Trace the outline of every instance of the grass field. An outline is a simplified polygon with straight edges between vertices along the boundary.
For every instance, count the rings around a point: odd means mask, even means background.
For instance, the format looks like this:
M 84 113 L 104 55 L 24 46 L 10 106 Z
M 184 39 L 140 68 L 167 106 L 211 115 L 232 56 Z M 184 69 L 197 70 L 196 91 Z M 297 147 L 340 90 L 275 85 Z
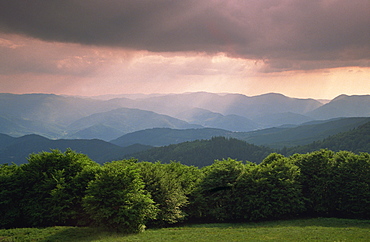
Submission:
M 229 224 L 225 223 L 213 224 L 205 224 L 187 225 L 175 227 L 158 229 L 149 229 L 140 234 L 127 235 L 108 232 L 93 228 L 69 227 L 27 228 L 0 230 L 0 242 L 17 241 L 59 241 L 63 242 L 68 241 L 115 241 L 189 241 L 193 242 L 204 241 L 370 241 L 370 220 L 358 220 L 327 218 L 316 218 L 314 219 L 306 219 L 292 220 L 274 221 L 254 223 L 243 223 Z

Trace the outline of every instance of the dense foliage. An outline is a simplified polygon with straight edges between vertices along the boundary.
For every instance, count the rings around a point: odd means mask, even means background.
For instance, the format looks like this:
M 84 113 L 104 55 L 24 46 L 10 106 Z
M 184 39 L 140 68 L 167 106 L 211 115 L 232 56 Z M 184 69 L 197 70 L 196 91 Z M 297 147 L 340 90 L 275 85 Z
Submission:
M 253 221 L 301 216 L 323 216 L 370 219 L 370 155 L 366 153 L 355 154 L 347 151 L 334 152 L 329 150 L 320 150 L 305 154 L 297 154 L 287 157 L 280 154 L 272 153 L 259 164 L 232 159 L 216 160 L 213 164 L 200 168 L 184 165 L 177 162 L 166 164 L 159 162 L 154 163 L 131 160 L 114 161 L 100 165 L 90 160 L 87 156 L 68 150 L 63 153 L 57 150 L 29 155 L 27 164 L 19 165 L 1 165 L 0 170 L 0 228 L 32 226 L 73 225 L 92 225 L 129 233 L 142 231 L 145 226 L 163 226 L 185 221 L 204 221 L 209 222 L 230 221 Z
M 150 149 L 133 155 L 139 159 L 154 162 L 159 160 L 165 163 L 175 160 L 181 161 L 183 164 L 201 167 L 210 165 L 217 159 L 229 158 L 240 160 L 247 160 L 256 163 L 258 163 L 274 150 L 266 147 L 249 144 L 247 142 L 233 138 L 218 137 L 214 137 L 209 140 L 199 140 L 188 142 Z
M 335 152 L 328 150 L 322 150 L 302 155 L 294 155 L 289 159 L 292 159 L 300 169 L 301 174 L 299 177 L 299 181 L 302 186 L 302 190 L 306 203 L 306 212 L 311 215 L 357 218 L 370 218 L 370 155 L 367 153 L 362 153 L 359 155 L 345 151 Z
M 138 153 L 128 155 L 127 158 L 133 156 L 139 159 L 154 162 L 158 160 L 168 164 L 171 160 L 180 160 L 183 164 L 201 167 L 211 165 L 215 159 L 229 158 L 240 160 L 247 160 L 255 163 L 259 163 L 272 152 L 278 152 L 287 156 L 297 153 L 305 153 L 327 148 L 334 151 L 347 150 L 357 153 L 362 152 L 370 152 L 370 122 L 366 122 L 369 118 L 346 118 L 324 123 L 320 125 L 308 125 L 300 126 L 294 129 L 287 129 L 280 128 L 263 130 L 264 133 L 250 137 L 252 142 L 275 144 L 272 146 L 281 147 L 285 144 L 291 146 L 296 142 L 301 143 L 303 139 L 307 143 L 308 140 L 326 137 L 326 139 L 315 141 L 309 144 L 291 147 L 285 147 L 278 150 L 274 150 L 268 147 L 261 146 L 250 144 L 240 139 L 250 139 L 247 137 L 243 137 L 243 133 L 234 133 L 239 139 L 222 137 L 214 137 L 209 140 L 199 140 L 149 149 Z M 351 130 L 327 137 L 331 133 L 326 130 L 341 130 L 365 122 L 365 123 L 352 130 Z M 310 138 L 308 134 L 318 134 Z M 286 131 L 277 132 L 279 129 L 282 129 Z M 298 142 L 297 136 L 302 140 Z M 290 140 L 289 142 L 283 140 Z
M 64 224 L 73 225 L 79 225 L 89 223 L 82 206 L 82 198 L 84 197 L 87 185 L 94 177 L 99 165 L 84 155 L 76 153 L 69 149 L 63 153 L 57 150 L 35 154 L 31 154 L 28 159 L 28 163 L 20 166 L 12 165 L 13 166 L 3 165 L 0 172 L 1 190 L 0 198 L 1 204 L 0 218 L 6 218 L 10 216 L 11 219 L 7 219 L 1 223 L 1 227 L 16 226 L 44 226 Z M 8 215 L 11 211 L 12 216 Z
M 162 225 L 168 223 L 170 224 L 178 222 L 184 218 L 184 215 L 181 209 L 187 201 L 187 199 L 183 191 L 179 180 L 176 179 L 175 173 L 168 170 L 167 166 L 159 163 L 154 163 L 144 162 L 136 164 L 140 171 L 140 173 L 145 184 L 145 188 L 152 196 L 152 198 L 159 209 L 155 223 Z
M 291 155 L 295 153 L 303 153 L 312 152 L 317 150 L 326 148 L 335 151 L 348 150 L 356 153 L 363 152 L 370 152 L 370 121 L 352 130 L 345 132 L 339 133 L 335 135 L 330 136 L 322 140 L 315 141 L 309 144 L 305 145 L 282 149 L 284 150 L 280 151 L 286 155 Z
M 144 190 L 144 184 L 140 176 L 139 172 L 130 161 L 115 161 L 110 163 L 106 163 L 96 174 L 95 178 L 89 184 L 87 188 L 86 195 L 83 200 L 86 213 L 90 215 L 96 225 L 121 232 L 140 232 L 145 228 L 145 224 L 148 219 L 156 217 L 156 208 L 153 201 L 150 197 L 150 194 Z

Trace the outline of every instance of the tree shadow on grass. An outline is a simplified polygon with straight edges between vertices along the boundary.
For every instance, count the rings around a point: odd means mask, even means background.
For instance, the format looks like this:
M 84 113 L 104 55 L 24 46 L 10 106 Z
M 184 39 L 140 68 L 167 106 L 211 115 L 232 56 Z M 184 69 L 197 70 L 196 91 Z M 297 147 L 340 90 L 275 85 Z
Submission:
M 86 242 L 99 240 L 103 240 L 109 238 L 112 240 L 115 238 L 121 238 L 127 236 L 128 234 L 119 233 L 105 230 L 100 228 L 88 227 L 67 227 L 69 228 L 61 229 L 61 231 L 49 236 L 43 240 L 41 241 L 46 242 L 58 242 L 73 241 Z
M 243 229 L 274 228 L 295 227 L 299 227 L 303 228 L 308 227 L 321 227 L 344 228 L 352 227 L 353 228 L 370 229 L 370 220 L 341 219 L 335 218 L 304 218 L 300 219 L 279 220 L 255 222 L 233 223 L 218 223 L 180 224 L 177 226 L 173 225 L 169 230 L 180 230 L 184 229 L 187 230 L 193 228 L 210 228 L 223 230 L 224 229 Z M 119 233 L 105 230 L 101 228 L 87 227 L 56 227 L 54 232 L 51 235 L 44 237 L 45 239 L 34 241 L 53 242 L 78 241 L 78 242 L 105 241 L 124 241 L 126 237 L 131 234 L 127 234 Z M 152 231 L 159 228 L 148 228 Z
M 198 224 L 189 224 L 183 226 L 196 227 L 209 227 L 209 228 L 213 227 L 222 229 L 223 228 L 231 228 L 229 227 L 237 228 L 266 227 L 287 227 L 285 226 L 294 227 L 309 227 L 313 226 L 322 227 L 345 228 L 347 227 L 368 228 L 370 229 L 370 220 L 352 219 L 330 218 L 323 218 L 310 218 L 294 219 L 278 220 L 274 220 L 254 222 L 227 223 L 220 223 Z

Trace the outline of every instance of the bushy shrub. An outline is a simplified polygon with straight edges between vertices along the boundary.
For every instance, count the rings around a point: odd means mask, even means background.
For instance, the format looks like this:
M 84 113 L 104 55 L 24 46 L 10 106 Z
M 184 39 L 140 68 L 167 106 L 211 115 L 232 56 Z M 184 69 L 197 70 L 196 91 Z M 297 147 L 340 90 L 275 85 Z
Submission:
M 236 191 L 236 186 L 243 175 L 245 171 L 245 167 L 242 162 L 231 159 L 226 160 L 217 160 L 211 165 L 203 168 L 204 176 L 203 180 L 200 182 L 199 187 L 195 192 L 196 193 L 194 203 L 196 204 L 199 216 L 215 221 L 228 221 L 239 218 L 235 208 L 237 199 L 235 195 Z
M 297 179 L 299 176 L 299 168 L 288 159 L 282 156 L 275 156 L 273 157 L 268 157 L 258 166 L 253 167 L 253 169 L 249 169 L 249 172 L 245 174 L 239 184 L 242 191 L 238 196 L 241 203 L 240 207 L 243 209 L 239 212 L 243 214 L 244 219 L 251 220 L 256 220 L 276 218 L 283 218 L 289 216 L 295 216 L 301 213 L 304 209 L 304 204 L 302 195 L 301 186 Z
M 58 150 L 29 155 L 27 164 L 19 165 L 0 165 L 0 228 L 32 226 L 76 225 L 87 225 L 91 224 L 120 232 L 131 233 L 141 232 L 146 225 L 163 226 L 189 220 L 214 222 L 227 221 L 257 221 L 263 219 L 278 219 L 300 215 L 345 217 L 370 219 L 370 155 L 366 153 L 356 154 L 346 151 L 334 152 L 326 149 L 305 154 L 296 154 L 289 157 L 274 153 L 266 157 L 259 165 L 249 162 L 244 162 L 231 159 L 217 160 L 211 165 L 201 168 L 183 165 L 175 161 L 169 164 L 142 162 L 134 160 L 126 160 L 110 162 L 101 166 L 84 155 L 68 149 L 63 153 Z
M 304 207 L 300 184 L 297 180 L 299 173 L 298 167 L 281 155 L 274 155 L 258 165 L 249 162 L 243 163 L 232 159 L 217 161 L 212 165 L 203 169 L 205 174 L 203 181 L 200 184 L 196 201 L 198 209 L 200 209 L 202 215 L 212 221 L 234 221 L 257 220 L 272 218 L 279 218 L 296 215 L 303 211 Z
M 20 168 L 16 165 L 11 165 L 5 164 L 0 166 L 0 228 L 4 228 L 17 227 L 22 226 L 21 209 L 19 205 L 19 201 L 21 200 L 24 190 L 21 182 L 20 181 Z
M 351 152 L 341 151 L 335 154 L 333 158 L 333 165 L 332 170 L 333 184 L 332 188 L 334 192 L 331 205 L 335 210 L 332 215 L 337 217 L 360 218 L 370 218 L 370 155 L 367 153 L 361 153 L 359 156 Z
M 136 164 L 139 169 L 145 185 L 144 187 L 150 194 L 158 209 L 158 213 L 156 219 L 151 221 L 151 224 L 158 226 L 176 223 L 184 220 L 185 214 L 182 209 L 187 203 L 187 198 L 180 179 L 181 175 L 177 171 L 179 169 L 170 169 L 172 165 L 158 163 L 141 162 Z
M 69 149 L 63 153 L 57 149 L 50 152 L 44 152 L 37 154 L 31 154 L 28 159 L 28 163 L 20 166 L 20 179 L 23 192 L 22 197 L 18 203 L 22 211 L 22 219 L 25 223 L 24 226 L 43 226 L 87 224 L 85 213 L 82 208 L 82 198 L 84 197 L 86 188 L 89 181 L 94 178 L 95 173 L 100 166 L 85 155 L 77 153 Z
M 142 231 L 145 227 L 146 222 L 150 219 L 156 218 L 157 209 L 149 194 L 144 189 L 144 184 L 138 170 L 132 161 L 115 161 L 110 163 L 106 163 L 96 175 L 95 179 L 90 182 L 87 189 L 86 195 L 83 200 L 85 210 L 90 217 L 94 221 L 95 225 L 120 232 L 131 233 L 136 233 Z

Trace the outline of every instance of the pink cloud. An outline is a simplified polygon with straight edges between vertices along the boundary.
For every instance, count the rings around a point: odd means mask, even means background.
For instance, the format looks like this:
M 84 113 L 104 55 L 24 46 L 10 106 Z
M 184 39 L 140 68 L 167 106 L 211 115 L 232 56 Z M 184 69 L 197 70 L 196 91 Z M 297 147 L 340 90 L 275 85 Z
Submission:
M 330 0 L 299 1 L 285 0 L 264 1 L 256 0 L 243 1 L 231 0 L 220 0 L 198 1 L 192 0 L 172 1 L 168 0 L 152 1 L 148 0 L 138 1 L 109 1 L 108 3 L 94 0 L 84 2 L 73 0 L 67 0 L 62 3 L 53 1 L 36 1 L 5 1 L 0 4 L 0 29 L 6 32 L 21 33 L 45 40 L 103 46 L 113 46 L 138 50 L 147 50 L 153 52 L 205 52 L 212 54 L 223 52 L 231 56 L 237 56 L 248 59 L 267 59 L 276 67 L 270 70 L 279 71 L 295 69 L 295 62 L 301 62 L 298 66 L 302 69 L 363 65 L 370 66 L 368 56 L 363 56 L 358 50 L 370 53 L 368 25 L 370 27 L 370 4 L 368 0 L 356 0 L 350 1 Z M 315 61 L 316 64 L 305 65 L 306 61 Z M 325 65 L 327 60 L 331 60 L 330 66 Z M 274 62 L 283 62 L 283 65 Z M 277 67 L 284 66 L 281 70 Z
M 127 1 L 115 0 L 104 2 L 96 0 L 86 1 L 67 0 L 61 1 L 0 1 L 0 92 L 44 92 L 80 95 L 96 95 L 104 93 L 136 93 L 200 91 L 225 92 L 239 92 L 250 95 L 261 94 L 267 92 L 280 92 L 289 95 L 330 97 L 344 93 L 352 94 L 370 93 L 369 81 L 370 53 L 369 33 L 370 19 L 370 2 L 366 0 L 355 0 L 351 1 L 331 0 L 298 1 L 288 0 L 250 0 L 246 1 L 230 0 L 181 1 L 159 0 Z

